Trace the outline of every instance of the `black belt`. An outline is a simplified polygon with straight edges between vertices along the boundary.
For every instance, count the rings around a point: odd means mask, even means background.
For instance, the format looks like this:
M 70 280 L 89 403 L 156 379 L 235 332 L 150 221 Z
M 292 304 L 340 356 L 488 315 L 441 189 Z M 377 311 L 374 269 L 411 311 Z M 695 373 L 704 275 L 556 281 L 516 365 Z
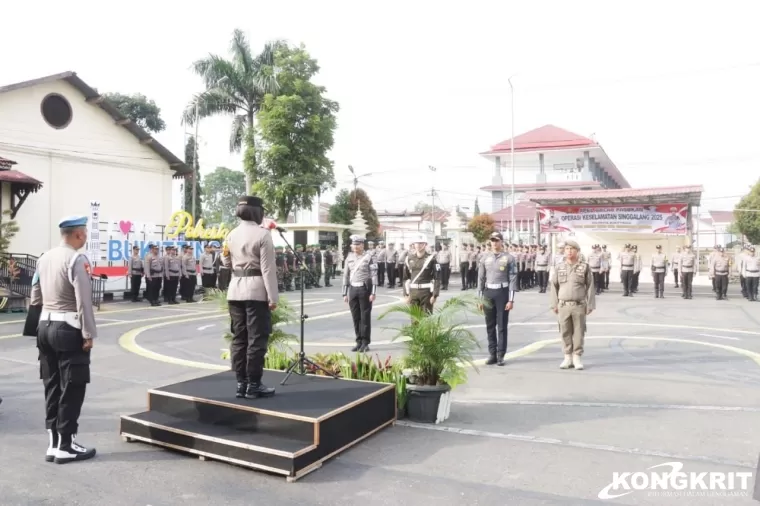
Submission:
M 232 271 L 234 276 L 239 277 L 258 277 L 262 276 L 262 271 L 259 269 L 236 269 Z
M 152 270 L 151 268 L 151 272 L 150 270 L 151 275 L 158 274 L 162 273 L 164 271 L 158 270 Z
M 632 267 L 635 265 L 631 264 L 622 264 L 623 267 Z

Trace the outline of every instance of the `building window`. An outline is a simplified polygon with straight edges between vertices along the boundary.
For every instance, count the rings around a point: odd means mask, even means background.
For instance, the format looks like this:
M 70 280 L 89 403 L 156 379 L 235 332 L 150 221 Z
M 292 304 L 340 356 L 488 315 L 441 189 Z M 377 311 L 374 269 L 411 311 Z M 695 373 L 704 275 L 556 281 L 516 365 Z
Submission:
M 67 100 L 62 96 L 57 94 L 48 94 L 43 100 L 41 104 L 41 112 L 44 119 L 51 127 L 58 129 L 66 128 L 70 123 L 73 115 L 71 106 Z

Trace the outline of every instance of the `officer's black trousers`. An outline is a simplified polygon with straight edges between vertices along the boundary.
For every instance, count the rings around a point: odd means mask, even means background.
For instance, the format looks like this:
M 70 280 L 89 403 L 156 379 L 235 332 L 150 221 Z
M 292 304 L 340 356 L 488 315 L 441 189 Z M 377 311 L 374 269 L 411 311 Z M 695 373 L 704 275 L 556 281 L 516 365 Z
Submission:
M 231 328 L 233 336 L 230 348 L 232 367 L 238 382 L 260 383 L 263 373 L 264 362 L 271 330 L 271 312 L 267 301 L 228 301 L 228 305 L 231 319 Z
M 712 279 L 712 288 L 715 293 L 718 293 L 717 281 L 715 275 Z
M 397 277 L 400 276 L 401 272 L 396 272 L 396 263 L 385 263 L 385 273 L 387 274 L 388 282 L 388 287 L 395 287 Z M 378 280 L 378 285 L 381 286 L 384 284 Z
M 639 280 L 640 272 L 634 272 L 632 278 L 632 282 L 631 286 L 633 291 L 638 291 L 639 284 Z
M 202 283 L 202 287 L 207 289 L 211 289 L 215 288 L 216 284 L 216 277 L 214 273 L 202 273 L 201 278 Z
M 469 277 L 468 279 L 469 266 L 469 262 L 460 262 L 460 266 L 461 286 L 463 290 L 469 288 L 468 285 Z
M 359 287 L 349 286 L 349 305 L 354 325 L 355 335 L 357 343 L 369 344 L 371 341 L 371 318 L 372 304 L 369 299 L 372 290 L 366 286 Z
M 681 280 L 683 297 L 688 298 L 692 298 L 692 285 L 694 273 L 692 272 L 683 272 Z
M 756 277 L 745 277 L 745 285 L 747 293 L 749 300 L 753 301 L 757 301 L 758 291 L 758 282 L 760 278 Z
M 621 280 L 623 287 L 624 295 L 628 295 L 632 291 L 633 275 L 633 270 L 621 270 Z
M 653 272 L 653 278 L 655 295 L 663 295 L 664 291 L 665 277 L 665 272 Z
M 231 277 L 231 273 L 230 269 L 224 268 L 220 268 L 218 275 L 218 288 L 222 291 L 226 291 L 229 285 Z
M 747 296 L 746 288 L 745 277 L 741 275 L 740 276 L 740 284 L 742 295 L 742 296 L 746 298 Z
M 180 295 L 182 299 L 188 301 L 192 301 L 194 296 L 196 283 L 197 283 L 197 277 L 191 274 L 188 278 L 184 277 L 184 276 L 180 278 Z
M 43 381 L 46 407 L 46 428 L 68 436 L 78 434 L 78 421 L 85 396 L 86 386 L 90 381 L 90 353 L 83 350 L 83 337 L 81 331 L 63 322 L 41 320 L 38 327 L 37 346 L 39 351 L 40 377 Z
M 378 286 L 383 286 L 385 281 L 386 263 L 384 262 L 378 262 L 377 267 Z
M 420 307 L 428 313 L 431 313 L 433 309 L 433 304 L 431 303 L 432 293 L 430 289 L 410 289 L 410 301 L 411 305 L 415 305 Z
M 609 287 L 609 278 L 610 274 L 609 270 L 608 270 L 604 272 L 604 284 L 603 288 L 606 289 L 610 288 Z
M 139 294 L 142 281 L 142 275 L 130 275 L 130 283 L 131 281 L 130 288 L 131 286 L 130 294 L 132 301 L 137 301 Z M 147 285 L 146 288 L 147 290 Z
M 483 295 L 490 303 L 484 306 L 485 320 L 487 333 L 489 354 L 494 355 L 498 354 L 503 357 L 507 349 L 508 329 L 509 311 L 506 310 L 506 305 L 509 300 L 509 288 L 491 289 L 486 288 Z
M 441 269 L 440 274 L 441 278 L 441 286 L 444 290 L 448 288 L 450 273 L 450 263 L 442 263 L 444 264 L 439 264 Z
M 675 286 L 676 287 L 680 286 L 679 285 L 679 271 L 678 269 L 674 269 L 673 274 L 674 274 Z
M 180 278 L 178 277 L 171 277 L 165 279 L 164 284 L 164 300 L 167 302 L 172 302 L 176 300 L 178 286 Z
M 146 297 L 149 302 L 158 302 L 159 296 L 161 290 L 163 278 L 155 275 L 152 279 L 146 281 Z
M 719 274 L 714 277 L 716 294 L 720 297 L 726 297 L 727 293 L 728 285 L 728 274 Z
M 549 277 L 549 272 L 547 271 L 537 271 L 536 273 L 537 275 L 539 287 L 541 291 L 545 291 L 547 289 Z
M 602 286 L 602 282 L 601 273 L 599 272 L 592 272 L 592 276 L 595 290 L 597 293 L 601 292 Z

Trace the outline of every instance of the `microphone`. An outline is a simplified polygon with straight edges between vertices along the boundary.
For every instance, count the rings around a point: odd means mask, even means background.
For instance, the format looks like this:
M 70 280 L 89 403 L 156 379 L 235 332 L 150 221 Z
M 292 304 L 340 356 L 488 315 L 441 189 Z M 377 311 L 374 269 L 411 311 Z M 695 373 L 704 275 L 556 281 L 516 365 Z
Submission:
M 287 232 L 285 228 L 278 226 L 276 222 L 273 220 L 267 220 L 267 223 L 262 225 L 265 229 L 266 228 L 271 231 L 275 230 L 281 233 L 285 233 Z

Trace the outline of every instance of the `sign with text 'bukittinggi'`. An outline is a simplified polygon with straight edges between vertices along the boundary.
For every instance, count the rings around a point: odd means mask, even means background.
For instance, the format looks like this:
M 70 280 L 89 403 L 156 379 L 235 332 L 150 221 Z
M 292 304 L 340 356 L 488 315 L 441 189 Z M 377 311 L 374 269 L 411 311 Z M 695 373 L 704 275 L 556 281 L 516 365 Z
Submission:
M 541 229 L 541 233 L 586 232 L 607 232 L 684 235 L 687 231 L 688 204 L 677 204 L 652 205 L 590 206 L 548 206 L 539 208 Z

